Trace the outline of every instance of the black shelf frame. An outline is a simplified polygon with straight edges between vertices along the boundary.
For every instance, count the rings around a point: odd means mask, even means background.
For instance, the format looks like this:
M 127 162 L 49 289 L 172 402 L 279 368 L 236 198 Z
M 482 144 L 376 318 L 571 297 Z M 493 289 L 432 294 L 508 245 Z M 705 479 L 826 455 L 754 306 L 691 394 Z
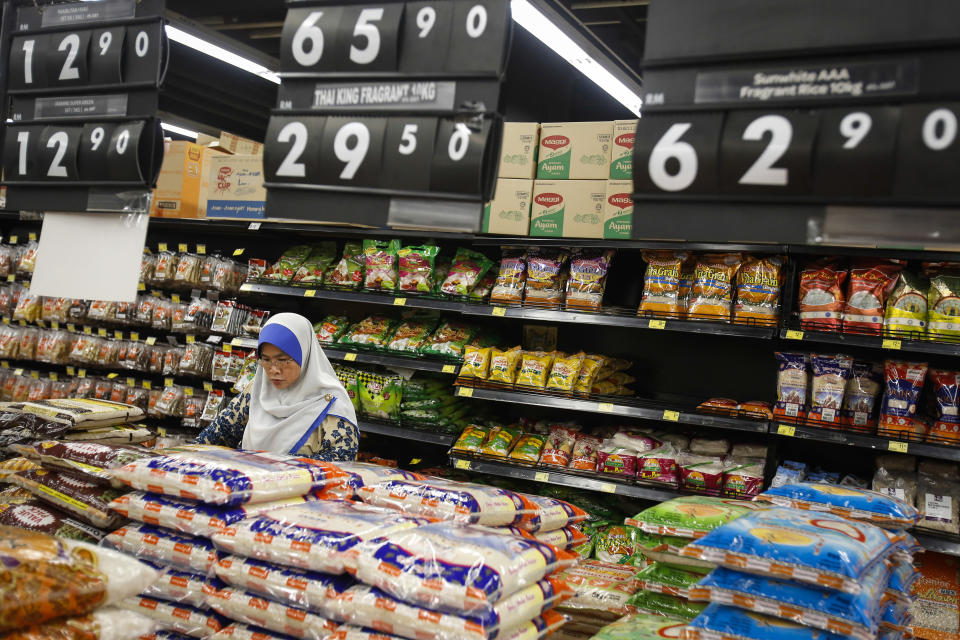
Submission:
M 785 340 L 868 348 L 886 351 L 900 351 L 949 356 L 960 356 L 960 343 L 944 342 L 929 340 L 916 340 L 900 337 L 890 337 L 863 335 L 802 329 L 798 326 L 794 327 L 785 327 L 780 330 L 780 337 Z
M 875 450 L 879 452 L 905 453 L 928 458 L 960 462 L 960 447 L 920 441 L 910 441 L 859 433 L 805 425 L 795 425 L 788 422 L 775 422 L 770 424 L 770 433 L 774 435 L 811 440 L 831 444 L 843 445 Z
M 438 433 L 380 422 L 362 419 L 358 419 L 358 427 L 361 432 L 411 440 L 441 446 L 449 447 L 453 445 L 458 436 Z

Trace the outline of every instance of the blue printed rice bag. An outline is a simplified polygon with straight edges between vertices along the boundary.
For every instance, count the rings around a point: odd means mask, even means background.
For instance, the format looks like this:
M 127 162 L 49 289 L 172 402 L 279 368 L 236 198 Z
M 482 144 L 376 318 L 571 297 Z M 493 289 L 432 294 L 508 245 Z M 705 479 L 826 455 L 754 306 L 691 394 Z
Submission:
M 904 632 L 908 631 L 912 622 L 912 616 L 910 613 L 910 604 L 898 600 L 894 600 L 887 603 L 882 613 L 880 623 L 882 628 L 889 631 L 900 632 Z
M 199 537 L 189 536 L 165 529 L 144 524 L 132 523 L 114 531 L 101 541 L 102 546 L 115 549 L 133 556 L 191 572 L 209 575 L 218 559 L 217 553 L 210 541 Z
M 217 578 L 177 569 L 156 563 L 144 560 L 144 563 L 156 569 L 160 572 L 158 579 L 141 592 L 141 596 L 189 605 L 201 609 L 207 609 L 206 596 L 206 590 L 211 589 L 216 590 L 224 586 Z
M 686 628 L 684 638 L 690 640 L 847 640 L 847 636 L 803 626 L 780 619 L 724 605 L 711 604 Z
M 854 638 L 858 640 L 873 640 L 878 630 L 877 618 L 880 611 L 880 600 L 887 582 L 888 571 L 885 563 L 878 561 L 862 580 L 862 592 L 857 595 L 772 578 L 756 576 L 720 567 L 690 589 L 690 599 L 734 606 Z
M 856 595 L 862 591 L 861 580 L 874 563 L 883 560 L 892 553 L 894 536 L 871 524 L 852 521 L 828 514 L 816 514 L 788 508 L 776 508 L 754 512 L 717 529 L 684 548 L 681 554 L 737 570 L 812 584 Z
M 758 501 L 770 502 L 778 506 L 830 513 L 853 520 L 864 520 L 885 528 L 896 529 L 915 526 L 920 516 L 916 508 L 897 498 L 868 490 L 828 484 L 819 484 L 806 482 L 773 487 L 756 497 Z
M 898 562 L 893 568 L 890 573 L 889 580 L 886 590 L 887 595 L 898 600 L 909 602 L 912 600 L 912 587 L 914 583 L 920 575 L 911 563 L 905 562 Z

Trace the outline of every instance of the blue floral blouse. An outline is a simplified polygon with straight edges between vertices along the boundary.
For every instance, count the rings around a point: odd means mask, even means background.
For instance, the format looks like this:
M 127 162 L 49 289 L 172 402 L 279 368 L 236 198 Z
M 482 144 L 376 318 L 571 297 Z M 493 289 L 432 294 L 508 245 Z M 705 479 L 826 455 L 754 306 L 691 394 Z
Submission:
M 323 461 L 354 461 L 357 456 L 359 437 L 358 427 L 348 421 L 336 416 L 328 416 L 297 454 Z M 241 446 L 243 436 L 249 417 L 250 393 L 244 392 L 235 397 L 219 412 L 214 420 L 199 433 L 195 443 L 215 445 L 237 448 Z

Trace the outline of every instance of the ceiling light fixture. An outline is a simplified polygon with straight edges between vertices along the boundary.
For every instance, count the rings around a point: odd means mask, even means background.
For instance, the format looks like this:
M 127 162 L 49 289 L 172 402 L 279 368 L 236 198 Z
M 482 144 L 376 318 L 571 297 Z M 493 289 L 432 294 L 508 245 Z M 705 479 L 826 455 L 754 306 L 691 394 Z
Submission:
M 278 74 L 264 66 L 191 34 L 170 24 L 166 24 L 166 32 L 170 40 L 184 45 L 243 70 L 280 85 L 281 80 Z
M 161 127 L 165 130 L 191 139 L 196 140 L 199 135 L 197 131 L 190 130 L 182 127 L 165 122 L 161 122 Z

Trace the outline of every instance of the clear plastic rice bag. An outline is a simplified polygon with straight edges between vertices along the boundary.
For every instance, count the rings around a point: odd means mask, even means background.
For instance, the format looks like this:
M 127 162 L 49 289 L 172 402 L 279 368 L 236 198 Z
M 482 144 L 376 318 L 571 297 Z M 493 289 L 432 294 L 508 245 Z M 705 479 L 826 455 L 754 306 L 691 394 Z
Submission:
M 102 545 L 139 558 L 190 571 L 209 574 L 217 560 L 217 553 L 210 541 L 202 538 L 180 534 L 174 531 L 144 524 L 132 523 L 109 534 L 101 543 Z
M 336 629 L 338 625 L 330 620 L 306 611 L 286 606 L 234 588 L 226 588 L 213 593 L 208 600 L 209 606 L 219 613 L 233 620 L 262 627 L 268 630 L 305 640 L 326 640 L 328 634 Z

